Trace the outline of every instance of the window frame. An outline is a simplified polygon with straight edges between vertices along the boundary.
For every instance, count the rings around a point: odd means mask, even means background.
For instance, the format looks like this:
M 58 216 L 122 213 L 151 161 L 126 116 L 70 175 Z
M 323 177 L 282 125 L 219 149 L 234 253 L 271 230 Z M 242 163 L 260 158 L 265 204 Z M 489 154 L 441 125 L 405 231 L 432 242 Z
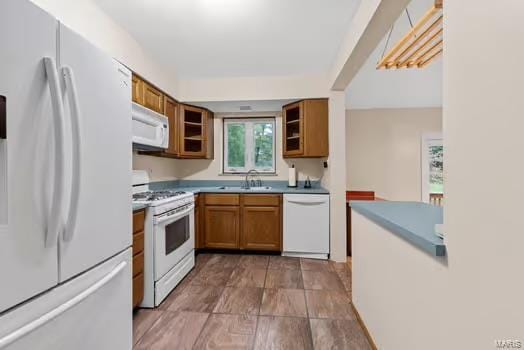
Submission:
M 276 174 L 276 139 L 277 133 L 276 131 L 277 125 L 275 116 L 259 116 L 255 117 L 224 117 L 222 124 L 222 173 L 227 175 L 246 174 L 249 170 L 254 169 L 262 175 L 272 175 Z M 254 149 L 254 137 L 250 138 L 246 137 L 245 141 L 246 145 L 245 150 L 246 151 L 245 158 L 245 165 L 243 168 L 235 167 L 230 167 L 227 165 L 228 145 L 228 139 L 227 128 L 228 124 L 233 124 L 242 123 L 246 125 L 246 136 L 250 134 L 247 130 L 249 130 L 248 125 L 251 125 L 251 132 L 253 129 L 252 125 L 261 122 L 271 123 L 273 126 L 273 141 L 272 145 L 273 153 L 272 165 L 271 169 L 264 170 L 255 168 L 252 152 Z
M 426 133 L 422 135 L 421 142 L 421 201 L 426 203 L 430 203 L 430 193 L 431 195 L 430 185 L 429 158 L 428 151 L 429 147 L 436 145 L 443 145 L 443 133 Z

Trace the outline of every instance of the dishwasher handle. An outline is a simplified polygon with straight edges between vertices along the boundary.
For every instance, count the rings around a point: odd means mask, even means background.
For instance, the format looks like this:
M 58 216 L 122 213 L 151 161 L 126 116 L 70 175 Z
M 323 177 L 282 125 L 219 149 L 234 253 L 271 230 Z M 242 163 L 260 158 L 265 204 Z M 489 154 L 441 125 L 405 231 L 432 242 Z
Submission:
M 323 204 L 327 202 L 327 200 L 294 200 L 286 199 L 287 202 L 290 203 L 302 205 L 316 205 Z

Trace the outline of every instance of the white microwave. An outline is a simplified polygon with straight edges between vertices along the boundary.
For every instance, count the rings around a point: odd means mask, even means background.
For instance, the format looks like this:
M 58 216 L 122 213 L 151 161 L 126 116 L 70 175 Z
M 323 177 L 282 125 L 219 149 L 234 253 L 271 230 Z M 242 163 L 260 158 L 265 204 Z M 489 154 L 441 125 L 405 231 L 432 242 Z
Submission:
M 169 142 L 169 135 L 168 118 L 158 113 L 133 102 L 132 105 L 132 129 L 133 135 L 132 139 L 134 148 L 141 149 L 156 149 L 160 148 L 164 149 L 168 148 Z

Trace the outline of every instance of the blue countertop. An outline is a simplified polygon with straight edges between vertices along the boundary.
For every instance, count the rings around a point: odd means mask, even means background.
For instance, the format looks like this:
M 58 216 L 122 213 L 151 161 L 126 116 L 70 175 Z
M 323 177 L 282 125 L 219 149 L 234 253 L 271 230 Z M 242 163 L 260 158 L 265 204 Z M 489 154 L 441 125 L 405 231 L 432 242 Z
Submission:
M 418 247 L 435 256 L 446 256 L 446 250 L 442 239 L 435 234 L 435 224 L 443 224 L 443 208 L 419 202 L 401 202 L 379 201 L 351 201 L 351 208 L 374 222 Z
M 138 204 L 134 203 L 132 204 L 133 212 L 146 208 L 149 205 L 145 204 Z
M 287 181 L 264 181 L 262 185 L 272 187 L 270 190 L 259 190 L 259 191 L 240 189 L 241 181 L 229 180 L 177 180 L 175 181 L 167 181 L 150 183 L 150 188 L 156 190 L 168 189 L 186 191 L 195 193 L 261 193 L 280 194 L 284 193 L 309 194 L 329 194 L 329 191 L 320 186 L 319 182 L 312 182 L 312 188 L 303 188 L 303 182 L 300 182 L 298 187 L 294 188 L 287 187 Z M 221 186 L 232 187 L 225 189 L 220 189 Z

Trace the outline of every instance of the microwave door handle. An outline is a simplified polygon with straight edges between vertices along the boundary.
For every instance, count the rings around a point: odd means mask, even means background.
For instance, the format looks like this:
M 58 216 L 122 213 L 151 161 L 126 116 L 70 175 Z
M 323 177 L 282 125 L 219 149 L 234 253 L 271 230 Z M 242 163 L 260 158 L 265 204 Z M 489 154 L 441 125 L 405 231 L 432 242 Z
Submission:
M 46 234 L 45 245 L 50 246 L 57 244 L 57 238 L 62 229 L 63 221 L 63 212 L 64 193 L 65 161 L 64 138 L 65 131 L 64 120 L 64 111 L 59 79 L 57 68 L 54 59 L 50 57 L 44 57 L 43 61 L 49 86 L 54 119 L 55 159 L 53 192 L 53 196 Z
M 170 215 L 160 216 L 155 220 L 155 224 L 160 224 L 164 222 L 169 220 L 173 220 L 175 221 L 185 216 L 191 212 L 194 208 L 194 204 L 191 204 L 186 210 Z
M 77 87 L 73 71 L 71 68 L 66 66 L 61 69 L 64 79 L 70 108 L 73 145 L 72 156 L 72 175 L 71 194 L 69 208 L 69 212 L 66 223 L 63 238 L 65 241 L 69 241 L 73 238 L 78 214 L 78 208 L 80 196 L 81 186 L 82 154 L 81 143 L 82 145 L 81 132 L 81 117 L 80 110 Z

